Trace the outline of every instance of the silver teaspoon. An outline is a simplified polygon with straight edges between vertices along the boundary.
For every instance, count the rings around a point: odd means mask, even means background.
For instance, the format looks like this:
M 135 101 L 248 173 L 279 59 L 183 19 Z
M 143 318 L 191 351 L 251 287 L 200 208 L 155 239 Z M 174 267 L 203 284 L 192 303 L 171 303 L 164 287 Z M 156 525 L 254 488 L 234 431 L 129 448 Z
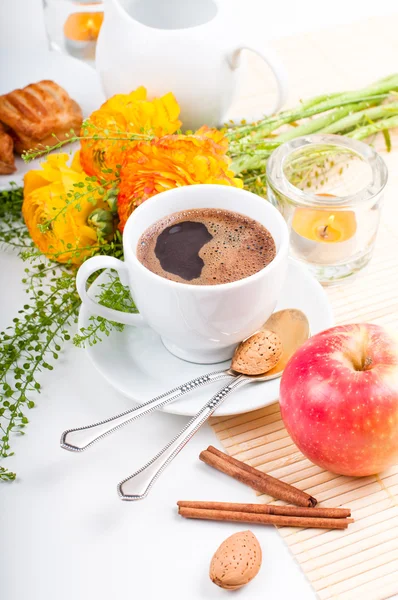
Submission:
M 292 315 L 290 311 L 279 311 L 282 313 L 289 312 L 276 318 L 273 323 L 274 331 L 283 342 L 283 355 L 272 370 L 262 375 L 253 375 L 235 374 L 235 379 L 224 387 L 207 402 L 202 408 L 170 442 L 144 466 L 118 484 L 118 493 L 121 499 L 130 501 L 139 500 L 145 498 L 155 482 L 164 470 L 205 422 L 225 400 L 232 392 L 246 384 L 256 382 L 265 381 L 280 376 L 288 360 L 294 353 L 308 338 L 310 334 L 307 318 L 299 311 Z M 246 340 L 246 344 L 252 339 L 256 338 L 256 334 Z M 270 331 L 269 321 L 266 328 Z M 279 313 L 275 313 L 274 318 Z
M 177 400 L 187 393 L 213 382 L 226 378 L 237 377 L 240 373 L 236 370 L 230 368 L 226 370 L 221 370 L 197 377 L 142 404 L 117 415 L 93 424 L 67 430 L 62 433 L 60 444 L 62 448 L 75 452 L 81 452 L 103 438 L 139 417 L 144 416 Z M 309 337 L 309 326 L 307 318 L 303 312 L 297 309 L 285 309 L 274 313 L 264 324 L 260 330 L 268 330 L 277 334 L 282 343 L 282 355 L 276 366 L 267 372 L 267 381 L 281 376 L 280 365 L 284 367 L 289 357 L 292 353 L 290 347 L 292 343 L 298 347 Z

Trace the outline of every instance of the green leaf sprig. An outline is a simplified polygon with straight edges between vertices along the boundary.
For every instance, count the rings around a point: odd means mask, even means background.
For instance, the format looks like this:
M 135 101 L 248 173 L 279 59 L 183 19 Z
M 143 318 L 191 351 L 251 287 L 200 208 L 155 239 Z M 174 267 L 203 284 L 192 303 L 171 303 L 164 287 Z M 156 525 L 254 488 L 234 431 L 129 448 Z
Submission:
M 23 435 L 28 422 L 27 411 L 35 406 L 36 397 L 41 388 L 40 375 L 44 370 L 52 370 L 61 352 L 72 339 L 72 326 L 76 323 L 81 302 L 76 289 L 76 269 L 71 265 L 62 265 L 44 257 L 33 245 L 21 214 L 23 190 L 14 188 L 9 191 L 0 193 L 0 244 L 3 248 L 14 249 L 30 265 L 25 270 L 24 282 L 27 298 L 10 325 L 0 333 L 0 462 L 14 454 L 11 448 L 13 436 Z M 102 286 L 99 301 L 112 308 L 136 311 L 133 302 L 120 282 L 114 278 Z M 89 249 L 92 254 L 105 254 L 123 258 L 123 252 L 120 232 L 116 232 L 114 239 Z M 109 323 L 99 317 L 93 317 L 89 332 L 82 332 L 81 337 L 87 336 L 89 343 L 110 332 L 111 328 L 121 326 Z M 1 464 L 0 469 L 0 481 L 11 481 L 17 476 Z M 81 248 L 67 249 L 73 255 L 81 252 Z
M 78 142 L 83 140 L 93 142 L 104 140 L 110 144 L 122 141 L 127 143 L 132 142 L 144 142 L 151 141 L 155 137 L 152 132 L 143 130 L 138 133 L 133 133 L 117 129 L 112 129 L 111 131 L 99 129 L 96 125 L 87 120 L 82 123 L 81 133 L 77 134 L 72 128 L 65 138 L 60 141 L 54 133 L 53 135 L 55 142 L 53 145 L 39 145 L 35 148 L 24 152 L 22 155 L 23 160 L 26 162 L 42 157 L 55 150 L 60 150 L 71 143 Z

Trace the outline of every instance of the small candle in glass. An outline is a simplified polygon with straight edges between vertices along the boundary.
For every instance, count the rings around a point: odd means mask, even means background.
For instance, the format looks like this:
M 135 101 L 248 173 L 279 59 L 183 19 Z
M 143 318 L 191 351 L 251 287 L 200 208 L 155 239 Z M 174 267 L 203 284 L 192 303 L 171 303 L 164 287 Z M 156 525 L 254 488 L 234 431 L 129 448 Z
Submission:
M 95 55 L 97 40 L 102 24 L 104 16 L 102 0 L 44 0 L 44 13 L 47 32 L 51 48 L 68 54 L 92 64 L 95 59 Z
M 65 44 L 67 49 L 70 54 L 79 58 L 83 57 L 94 60 L 95 56 L 96 43 L 103 20 L 103 12 L 77 12 L 69 15 L 64 25 Z
M 270 157 L 267 168 L 268 199 L 281 211 L 290 228 L 290 247 L 292 256 L 306 265 L 323 284 L 336 283 L 356 273 L 368 263 L 372 255 L 378 228 L 384 188 L 387 181 L 387 169 L 381 157 L 367 144 L 341 136 L 317 134 L 295 139 L 280 146 Z
M 354 211 L 343 211 L 331 212 L 327 210 L 298 208 L 293 215 L 291 230 L 291 245 L 299 249 L 303 257 L 318 264 L 328 264 L 332 261 L 342 260 L 352 253 L 356 230 L 356 219 Z

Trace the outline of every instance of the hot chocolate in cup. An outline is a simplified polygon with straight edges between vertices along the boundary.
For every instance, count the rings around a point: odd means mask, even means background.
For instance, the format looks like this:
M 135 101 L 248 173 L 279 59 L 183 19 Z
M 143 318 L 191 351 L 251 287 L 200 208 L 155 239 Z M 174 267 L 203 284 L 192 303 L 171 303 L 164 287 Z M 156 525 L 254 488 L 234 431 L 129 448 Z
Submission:
M 219 362 L 229 359 L 238 343 L 258 330 L 274 311 L 286 276 L 289 239 L 287 226 L 279 211 L 263 198 L 244 190 L 227 186 L 208 184 L 202 184 L 176 188 L 157 195 L 146 201 L 131 214 L 123 231 L 124 262 L 113 257 L 99 256 L 88 259 L 80 268 L 77 277 L 77 288 L 84 305 L 93 313 L 112 321 L 139 327 L 149 326 L 159 334 L 166 348 L 177 357 L 193 362 L 207 364 Z M 256 221 L 268 230 L 275 243 L 275 256 L 265 267 L 246 278 L 215 285 L 196 285 L 168 279 L 146 268 L 137 257 L 137 245 L 142 235 L 158 221 L 178 212 L 193 209 L 216 209 L 238 213 Z M 140 314 L 126 313 L 105 307 L 99 304 L 87 294 L 86 283 L 91 274 L 102 268 L 116 269 L 123 285 L 128 285 Z

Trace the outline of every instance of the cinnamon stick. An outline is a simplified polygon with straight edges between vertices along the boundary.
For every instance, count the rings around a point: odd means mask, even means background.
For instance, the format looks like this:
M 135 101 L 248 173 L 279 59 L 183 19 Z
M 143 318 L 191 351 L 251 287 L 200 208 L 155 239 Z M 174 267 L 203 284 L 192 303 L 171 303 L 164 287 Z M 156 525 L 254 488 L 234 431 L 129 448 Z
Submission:
M 347 508 L 339 508 L 319 507 L 311 508 L 307 507 L 285 506 L 277 506 L 266 504 L 253 504 L 205 501 L 178 501 L 177 505 L 181 508 L 228 511 L 258 514 L 266 514 L 288 516 L 318 518 L 346 518 L 351 516 L 351 510 Z
M 283 527 L 317 528 L 326 529 L 346 529 L 349 523 L 353 523 L 353 519 L 339 518 L 338 519 L 332 518 L 302 517 L 267 514 L 261 514 L 233 511 L 213 510 L 179 507 L 179 514 L 186 518 L 208 520 L 225 521 L 271 525 Z
M 230 456 L 211 446 L 201 453 L 199 458 L 205 463 L 251 487 L 256 490 L 270 495 L 277 499 L 283 500 L 292 504 L 303 507 L 313 507 L 317 504 L 317 500 L 308 494 L 294 487 L 260 471 Z

